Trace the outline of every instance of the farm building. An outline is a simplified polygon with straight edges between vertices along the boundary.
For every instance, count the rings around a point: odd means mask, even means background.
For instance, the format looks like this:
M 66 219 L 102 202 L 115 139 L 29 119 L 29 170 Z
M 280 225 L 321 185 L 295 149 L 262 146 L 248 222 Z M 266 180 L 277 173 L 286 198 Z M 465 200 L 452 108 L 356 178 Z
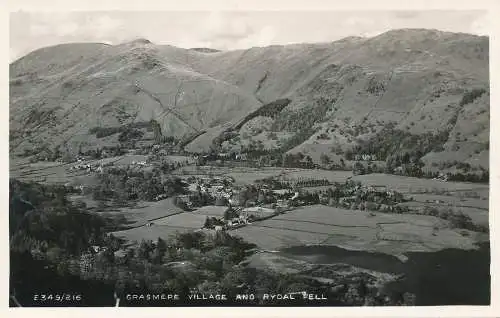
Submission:
M 127 252 L 125 250 L 121 249 L 114 252 L 114 257 L 115 261 L 119 264 L 124 264 L 127 258 Z
M 279 195 L 285 195 L 291 193 L 291 190 L 289 189 L 279 189 L 275 190 L 272 190 L 273 193 Z

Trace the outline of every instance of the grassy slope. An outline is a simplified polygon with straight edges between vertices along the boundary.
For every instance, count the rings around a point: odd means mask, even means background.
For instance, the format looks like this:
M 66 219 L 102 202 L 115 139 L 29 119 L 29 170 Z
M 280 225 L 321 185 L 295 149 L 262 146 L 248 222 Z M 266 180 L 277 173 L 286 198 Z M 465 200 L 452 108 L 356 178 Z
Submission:
M 428 30 L 394 30 L 372 38 L 351 38 L 325 44 L 301 44 L 209 53 L 135 42 L 117 46 L 90 44 L 75 44 L 61 45 L 36 51 L 11 64 L 11 130 L 28 128 L 33 131 L 29 134 L 21 132 L 10 146 L 15 149 L 28 148 L 43 141 L 54 144 L 72 140 L 76 143 L 87 137 L 89 126 L 118 126 L 126 122 L 158 119 L 165 135 L 186 135 L 198 130 L 208 130 L 186 147 L 192 151 L 208 151 L 215 138 L 263 105 L 286 97 L 292 102 L 271 119 L 262 121 L 263 133 L 255 137 L 269 147 L 277 147 L 298 132 L 292 122 L 308 129 L 291 151 L 307 152 L 317 162 L 321 153 L 332 154 L 331 146 L 339 146 L 344 149 L 355 144 L 356 138 L 367 138 L 389 122 L 397 122 L 397 128 L 415 134 L 450 128 L 450 133 L 443 152 L 426 156 L 424 161 L 430 166 L 434 163 L 458 158 L 474 165 L 488 166 L 489 112 L 489 93 L 469 104 L 461 105 L 462 97 L 472 88 L 488 88 L 488 38 Z M 144 92 L 139 92 L 129 83 L 134 81 L 158 95 L 165 104 L 173 104 L 180 81 L 184 92 L 175 113 L 165 114 L 160 105 Z M 266 142 L 269 130 L 275 129 L 285 140 Z M 351 133 L 357 126 L 370 130 L 363 135 Z M 31 117 L 40 119 L 27 125 L 26 120 Z M 318 140 L 318 134 L 326 134 L 328 138 Z M 326 98 L 328 103 L 317 103 Z

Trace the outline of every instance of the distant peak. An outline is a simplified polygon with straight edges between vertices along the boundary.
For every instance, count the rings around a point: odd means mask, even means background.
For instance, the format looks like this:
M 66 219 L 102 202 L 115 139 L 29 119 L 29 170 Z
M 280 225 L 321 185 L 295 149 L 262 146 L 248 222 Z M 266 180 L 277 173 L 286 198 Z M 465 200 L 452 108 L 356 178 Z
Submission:
M 436 29 L 414 28 L 404 28 L 400 29 L 395 29 L 387 31 L 382 33 L 375 37 L 399 36 L 409 35 L 416 36 L 420 35 L 423 36 L 440 36 L 445 35 L 458 34 L 453 32 L 441 31 Z
M 193 48 L 189 49 L 189 50 L 205 53 L 214 53 L 221 52 L 221 51 L 216 49 L 210 48 Z
M 363 40 L 366 38 L 359 36 L 349 36 L 345 37 L 339 40 L 340 41 L 352 41 Z
M 144 45 L 147 44 L 151 44 L 153 43 L 149 40 L 145 38 L 139 38 L 134 40 L 128 43 L 133 44 L 140 44 Z

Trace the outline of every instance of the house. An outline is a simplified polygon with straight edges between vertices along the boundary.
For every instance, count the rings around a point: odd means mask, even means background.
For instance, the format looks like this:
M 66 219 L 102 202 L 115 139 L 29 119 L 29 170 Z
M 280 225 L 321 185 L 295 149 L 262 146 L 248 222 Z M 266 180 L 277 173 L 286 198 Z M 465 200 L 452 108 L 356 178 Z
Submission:
M 102 251 L 102 252 L 106 250 L 106 248 L 105 247 L 101 247 L 97 245 L 93 245 L 90 247 L 90 251 L 93 253 L 98 253 Z
M 199 184 L 197 183 L 190 183 L 188 187 L 188 191 L 193 192 L 201 191 L 201 188 Z
M 289 189 L 276 189 L 271 191 L 274 192 L 272 193 L 279 195 L 285 195 L 291 193 L 291 190 Z
M 168 197 L 167 194 L 162 194 L 155 196 L 154 200 L 157 201 L 159 201 L 167 198 Z
M 115 262 L 119 263 L 117 264 L 122 264 L 126 262 L 127 256 L 127 252 L 125 250 L 121 249 L 114 252 L 114 256 Z
M 238 206 L 239 204 L 239 200 L 237 195 L 233 193 L 231 193 L 231 195 L 228 199 L 228 204 L 231 206 Z
M 372 158 L 372 156 L 368 154 L 363 154 L 362 157 L 363 160 L 366 161 L 370 161 Z
M 239 153 L 241 154 L 237 154 L 235 157 L 236 160 L 246 161 L 247 159 L 247 154 L 245 153 Z
M 393 173 L 398 174 L 402 174 L 403 172 L 403 167 L 401 166 L 397 167 L 393 170 Z
M 323 193 L 320 193 L 319 196 L 320 203 L 324 204 L 328 204 L 329 198 L 329 196 Z
M 227 221 L 227 225 L 230 227 L 240 226 L 243 225 L 247 224 L 246 218 L 242 218 L 241 216 L 237 218 L 233 218 L 232 220 Z

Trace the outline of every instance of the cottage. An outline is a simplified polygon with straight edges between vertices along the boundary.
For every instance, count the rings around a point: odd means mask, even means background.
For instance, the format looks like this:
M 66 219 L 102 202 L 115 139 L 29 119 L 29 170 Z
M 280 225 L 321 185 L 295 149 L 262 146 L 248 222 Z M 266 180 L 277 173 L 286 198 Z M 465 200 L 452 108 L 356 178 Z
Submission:
M 247 154 L 245 153 L 241 153 L 243 154 L 237 154 L 235 157 L 236 160 L 245 161 L 247 160 Z
M 371 155 L 367 154 L 363 154 L 362 157 L 363 160 L 366 161 L 370 161 L 371 159 Z
M 114 252 L 114 256 L 115 262 L 119 263 L 117 264 L 122 264 L 126 261 L 127 257 L 127 252 L 125 250 L 121 249 Z
M 284 195 L 292 193 L 290 189 L 276 189 L 271 191 L 274 192 L 272 193 L 279 195 Z
M 188 191 L 193 192 L 201 191 L 201 188 L 199 184 L 197 183 L 190 183 L 188 187 Z

